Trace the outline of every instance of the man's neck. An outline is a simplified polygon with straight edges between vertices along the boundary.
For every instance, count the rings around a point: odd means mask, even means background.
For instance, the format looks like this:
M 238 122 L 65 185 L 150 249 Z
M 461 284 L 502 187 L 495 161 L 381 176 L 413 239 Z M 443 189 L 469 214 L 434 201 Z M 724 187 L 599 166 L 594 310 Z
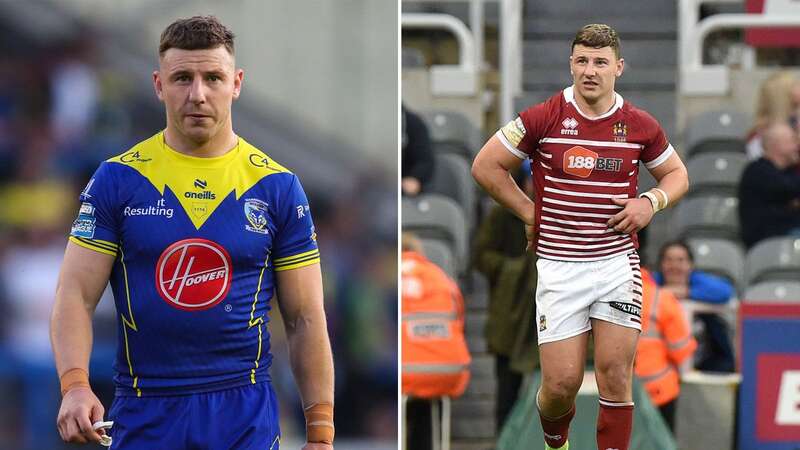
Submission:
M 164 132 L 164 138 L 166 145 L 178 152 L 193 157 L 201 157 L 208 158 L 221 156 L 227 153 L 238 145 L 238 138 L 230 127 L 221 130 L 208 141 L 200 143 L 190 140 L 185 136 L 168 126 Z
M 591 118 L 594 118 L 602 115 L 606 113 L 615 105 L 616 99 L 616 95 L 613 90 L 608 94 L 593 102 L 588 101 L 574 88 L 574 97 L 578 106 L 582 112 Z
M 764 154 L 764 158 L 772 163 L 777 169 L 782 170 L 786 169 L 790 166 L 790 162 L 783 158 L 781 158 L 775 155 L 768 154 Z

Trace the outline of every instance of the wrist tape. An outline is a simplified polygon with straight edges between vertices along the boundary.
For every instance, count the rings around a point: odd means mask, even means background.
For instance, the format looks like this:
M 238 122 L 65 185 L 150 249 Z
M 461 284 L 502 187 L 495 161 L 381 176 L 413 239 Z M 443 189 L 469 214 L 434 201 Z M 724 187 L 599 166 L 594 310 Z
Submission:
M 331 445 L 333 441 L 335 431 L 333 419 L 333 403 L 321 402 L 315 403 L 305 408 L 304 412 L 306 420 L 306 426 L 307 442 L 312 443 L 323 443 Z
M 66 394 L 70 390 L 79 387 L 88 387 L 90 388 L 88 372 L 81 368 L 72 368 L 63 373 L 60 378 L 61 392 L 62 396 Z

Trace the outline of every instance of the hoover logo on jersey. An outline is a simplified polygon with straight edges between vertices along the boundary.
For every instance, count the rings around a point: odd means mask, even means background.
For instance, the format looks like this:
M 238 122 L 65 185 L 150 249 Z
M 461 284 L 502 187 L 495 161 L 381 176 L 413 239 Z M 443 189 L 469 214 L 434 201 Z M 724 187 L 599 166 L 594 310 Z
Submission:
M 195 238 L 183 240 L 170 245 L 159 257 L 156 267 L 156 287 L 160 296 L 171 306 L 188 311 L 195 311 L 208 309 L 219 303 L 229 291 L 232 278 L 232 266 L 231 259 L 226 250 L 218 244 L 208 240 Z

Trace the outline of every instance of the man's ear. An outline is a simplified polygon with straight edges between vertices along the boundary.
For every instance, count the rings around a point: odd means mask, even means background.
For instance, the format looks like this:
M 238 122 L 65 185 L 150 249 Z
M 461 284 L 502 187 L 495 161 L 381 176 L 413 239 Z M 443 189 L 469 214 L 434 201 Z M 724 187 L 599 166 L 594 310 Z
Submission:
M 152 74 L 153 82 L 154 89 L 157 96 L 160 101 L 163 101 L 162 89 L 162 85 L 159 71 L 158 70 L 154 70 Z

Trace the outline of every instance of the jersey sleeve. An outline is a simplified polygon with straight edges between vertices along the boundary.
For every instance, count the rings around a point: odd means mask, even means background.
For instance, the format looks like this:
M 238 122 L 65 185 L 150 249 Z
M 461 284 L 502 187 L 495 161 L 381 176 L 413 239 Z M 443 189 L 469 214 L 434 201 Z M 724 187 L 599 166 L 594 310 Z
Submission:
M 642 150 L 641 159 L 647 169 L 652 169 L 658 166 L 664 162 L 674 153 L 674 149 L 668 140 L 664 131 L 656 119 L 642 111 L 642 118 L 643 126 L 648 134 Z
M 279 205 L 276 236 L 273 245 L 273 266 L 275 271 L 290 270 L 320 262 L 320 257 L 316 239 L 315 227 L 310 213 L 310 209 L 306 195 L 297 177 L 293 174 L 290 184 Z
M 116 198 L 117 188 L 112 171 L 111 163 L 103 162 L 80 194 L 80 206 L 77 217 L 73 223 L 69 237 L 70 241 L 80 246 L 105 254 L 116 256 L 118 249 L 118 226 L 116 210 L 117 206 Z
M 554 114 L 554 105 L 557 99 L 554 97 L 544 102 L 533 106 L 520 113 L 518 117 L 501 128 L 496 134 L 500 140 L 509 151 L 521 159 L 525 159 L 532 156 L 534 151 L 538 148 L 539 140 L 544 137 L 547 129 L 548 121 Z

